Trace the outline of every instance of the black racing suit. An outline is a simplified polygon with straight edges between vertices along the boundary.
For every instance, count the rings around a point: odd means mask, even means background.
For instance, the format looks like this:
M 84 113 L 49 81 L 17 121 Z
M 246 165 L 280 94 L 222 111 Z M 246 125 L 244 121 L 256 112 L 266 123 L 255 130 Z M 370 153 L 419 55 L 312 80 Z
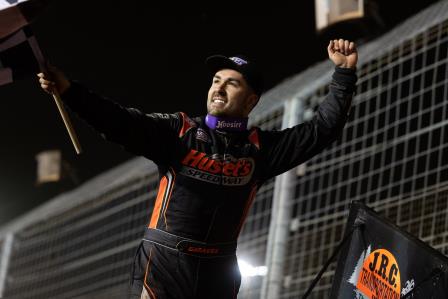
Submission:
M 313 119 L 293 127 L 279 131 L 265 131 L 255 127 L 243 132 L 230 132 L 214 130 L 207 127 L 203 117 L 190 118 L 185 113 L 163 114 L 155 113 L 145 114 L 135 109 L 122 107 L 116 103 L 98 96 L 75 83 L 62 96 L 66 105 L 103 135 L 107 140 L 120 144 L 128 151 L 154 161 L 158 166 L 160 181 L 158 193 L 145 235 L 136 255 L 132 278 L 132 296 L 139 299 L 143 286 L 151 298 L 236 298 L 241 279 L 235 256 L 236 242 L 257 190 L 265 181 L 298 165 L 320 152 L 340 135 L 346 121 L 357 78 L 354 70 L 336 68 L 326 99 L 319 106 Z

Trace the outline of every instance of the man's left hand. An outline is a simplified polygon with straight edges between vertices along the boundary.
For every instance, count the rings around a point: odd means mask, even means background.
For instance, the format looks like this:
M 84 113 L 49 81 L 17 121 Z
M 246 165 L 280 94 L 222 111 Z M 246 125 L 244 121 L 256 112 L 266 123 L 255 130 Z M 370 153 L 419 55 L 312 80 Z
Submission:
M 351 68 L 355 70 L 358 58 L 358 54 L 354 42 L 349 42 L 351 41 L 341 39 L 337 40 L 331 40 L 327 48 L 329 57 L 337 67 L 346 68 Z

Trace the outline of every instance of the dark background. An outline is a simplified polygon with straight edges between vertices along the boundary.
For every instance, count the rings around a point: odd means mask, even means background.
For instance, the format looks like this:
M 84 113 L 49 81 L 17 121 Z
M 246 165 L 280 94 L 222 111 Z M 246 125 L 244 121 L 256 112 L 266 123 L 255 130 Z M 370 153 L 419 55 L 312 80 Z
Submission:
M 217 53 L 227 55 L 244 54 L 258 61 L 263 68 L 268 90 L 285 79 L 326 58 L 326 48 L 329 38 L 347 38 L 361 44 L 384 32 L 435 1 L 428 0 L 410 1 L 401 0 L 387 1 L 367 1 L 372 12 L 366 20 L 337 25 L 319 34 L 315 32 L 314 0 L 282 2 L 274 1 L 253 3 L 212 1 L 207 4 L 193 3 L 183 4 L 167 1 L 162 3 L 141 0 L 115 1 L 98 0 L 85 2 L 66 0 L 54 1 L 31 26 L 44 53 L 51 63 L 63 70 L 69 77 L 80 81 L 90 88 L 124 105 L 138 108 L 146 112 L 168 112 L 183 111 L 190 115 L 205 114 L 205 102 L 209 81 L 204 65 L 204 58 Z M 37 80 L 31 79 L 0 87 L 0 225 L 61 193 L 70 190 L 96 175 L 133 157 L 114 144 L 105 141 L 89 127 L 72 114 L 71 118 L 83 149 L 81 156 L 76 154 L 52 98 L 40 90 Z M 49 149 L 60 149 L 70 172 L 61 182 L 36 185 L 36 154 Z

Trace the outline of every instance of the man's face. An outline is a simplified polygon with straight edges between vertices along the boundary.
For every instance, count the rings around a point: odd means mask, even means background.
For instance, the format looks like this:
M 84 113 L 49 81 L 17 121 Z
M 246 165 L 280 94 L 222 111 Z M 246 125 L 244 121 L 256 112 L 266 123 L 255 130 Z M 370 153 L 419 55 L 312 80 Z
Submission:
M 255 105 L 258 99 L 258 97 L 247 84 L 247 83 L 241 73 L 231 69 L 224 69 L 217 72 L 213 78 L 211 86 L 208 93 L 207 108 L 208 113 L 215 116 L 240 117 L 247 117 L 249 113 Z

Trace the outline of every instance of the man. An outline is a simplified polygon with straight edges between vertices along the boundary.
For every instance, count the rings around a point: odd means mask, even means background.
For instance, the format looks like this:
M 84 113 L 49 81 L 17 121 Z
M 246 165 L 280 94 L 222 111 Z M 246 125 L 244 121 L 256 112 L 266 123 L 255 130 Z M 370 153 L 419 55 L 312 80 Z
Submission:
M 160 175 L 160 185 L 152 214 L 143 239 L 137 252 L 131 277 L 131 298 L 236 298 L 241 280 L 235 255 L 237 238 L 257 190 L 265 181 L 302 163 L 321 151 L 341 133 L 346 121 L 357 78 L 355 72 L 357 61 L 357 53 L 354 43 L 341 39 L 330 41 L 327 51 L 336 67 L 326 100 L 320 105 L 313 120 L 282 131 L 264 131 L 258 128 L 246 128 L 249 113 L 257 103 L 263 90 L 263 80 L 255 64 L 243 57 L 210 56 L 206 61 L 213 77 L 207 100 L 207 116 L 191 118 L 184 113 L 164 114 L 145 114 L 135 109 L 126 108 L 96 95 L 74 82 L 69 81 L 62 73 L 53 68 L 49 74 L 39 73 L 41 87 L 48 92 L 58 91 L 67 106 L 112 142 L 119 143 L 132 153 L 145 156 L 157 164 Z

